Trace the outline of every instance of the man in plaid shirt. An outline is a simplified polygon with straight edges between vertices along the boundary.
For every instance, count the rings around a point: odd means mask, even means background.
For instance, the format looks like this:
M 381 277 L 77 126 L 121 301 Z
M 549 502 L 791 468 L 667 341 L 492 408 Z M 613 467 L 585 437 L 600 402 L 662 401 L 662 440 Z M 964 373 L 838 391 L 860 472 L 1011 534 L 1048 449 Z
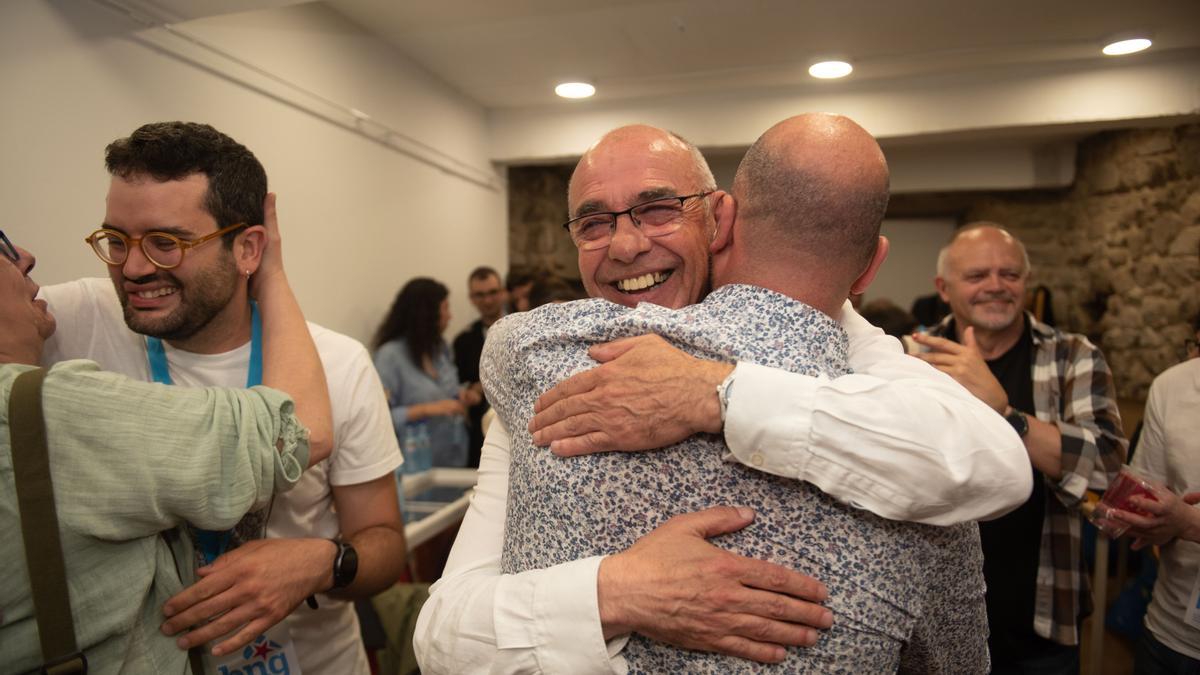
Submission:
M 1080 542 L 1081 518 L 1077 508 L 1087 489 L 1103 490 L 1125 460 L 1127 444 L 1122 432 L 1111 373 L 1099 349 L 1082 335 L 1061 332 L 1022 310 L 1030 266 L 1023 244 L 1001 227 L 988 222 L 964 226 L 940 253 L 935 283 L 940 297 L 951 305 L 952 314 L 927 334 L 914 339 L 927 350 L 917 356 L 950 375 L 1007 419 L 1024 439 L 1034 474 L 1034 489 L 1028 502 L 1004 517 L 980 524 L 990 630 L 989 643 L 994 673 L 1079 673 L 1079 622 L 1092 611 Z

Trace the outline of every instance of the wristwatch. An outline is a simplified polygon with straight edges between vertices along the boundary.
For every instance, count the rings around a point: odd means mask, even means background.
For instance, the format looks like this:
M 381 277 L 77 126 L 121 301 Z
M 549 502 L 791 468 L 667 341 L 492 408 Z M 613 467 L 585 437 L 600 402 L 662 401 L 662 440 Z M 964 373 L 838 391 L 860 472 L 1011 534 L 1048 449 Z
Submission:
M 333 588 L 338 589 L 347 587 L 354 581 L 358 570 L 358 558 L 357 553 L 353 546 L 347 542 L 330 539 L 339 548 L 333 564 Z
M 734 375 L 735 371 L 731 371 L 724 380 L 717 386 L 716 390 L 718 397 L 720 409 L 720 417 L 722 424 L 726 421 L 727 413 L 729 403 L 729 393 L 734 381 Z
M 1022 439 L 1029 433 L 1029 423 L 1026 414 L 1014 408 L 1009 407 L 1009 411 L 1005 416 L 1005 418 L 1018 434 Z

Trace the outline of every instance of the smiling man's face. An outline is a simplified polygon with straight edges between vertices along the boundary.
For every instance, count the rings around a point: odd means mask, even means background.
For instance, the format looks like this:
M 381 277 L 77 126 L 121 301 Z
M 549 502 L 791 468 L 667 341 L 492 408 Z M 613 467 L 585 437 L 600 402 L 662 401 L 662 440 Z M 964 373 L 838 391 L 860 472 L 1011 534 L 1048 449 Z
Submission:
M 715 225 L 705 198 L 689 200 L 684 209 L 682 226 L 664 236 L 646 237 L 627 215 L 619 216 L 610 246 L 577 252 L 582 281 L 589 295 L 628 306 L 649 302 L 674 309 L 698 302 L 708 292 L 709 264 L 709 239 Z M 594 211 L 620 211 L 654 198 L 692 195 L 711 188 L 703 184 L 692 155 L 683 143 L 652 127 L 627 127 L 605 137 L 584 156 L 573 174 L 568 201 L 571 217 Z
M 1010 235 L 995 229 L 985 227 L 963 233 L 952 244 L 947 253 L 945 275 L 935 278 L 935 284 L 942 299 L 949 304 L 956 320 L 964 327 L 973 325 L 977 330 L 992 331 L 1004 331 L 1018 321 L 1022 312 L 1028 272 L 1020 247 Z
M 160 269 L 149 262 L 139 246 L 131 246 L 127 260 L 121 265 L 107 265 L 122 306 L 128 326 L 136 332 L 173 341 L 184 341 L 206 329 L 222 330 L 221 321 L 214 321 L 229 311 L 238 281 L 238 273 L 233 255 L 221 241 L 212 241 L 186 252 L 180 265 L 170 270 Z M 105 226 L 131 237 L 140 237 L 154 231 L 170 233 L 184 240 L 195 240 L 218 229 L 216 221 L 203 205 L 209 182 L 203 174 L 194 174 L 180 180 L 158 181 L 150 177 L 112 178 L 106 202 Z

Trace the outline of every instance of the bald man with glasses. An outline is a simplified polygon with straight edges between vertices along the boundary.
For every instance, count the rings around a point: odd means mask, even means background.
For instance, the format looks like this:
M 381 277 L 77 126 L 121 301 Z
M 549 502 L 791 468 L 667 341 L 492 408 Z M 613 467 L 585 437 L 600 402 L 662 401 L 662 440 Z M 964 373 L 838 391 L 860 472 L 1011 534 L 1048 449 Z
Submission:
M 761 551 L 737 555 L 706 542 L 709 537 L 738 537 L 761 517 L 776 526 L 784 512 L 752 512 L 729 505 L 696 512 L 697 502 L 731 477 L 692 486 L 683 512 L 663 508 L 662 499 L 675 494 L 676 455 L 657 466 L 651 451 L 637 476 L 662 479 L 660 489 L 596 467 L 628 454 L 552 460 L 567 481 L 531 479 L 529 467 L 556 454 L 660 448 L 700 432 L 723 433 L 738 471 L 796 487 L 797 495 L 815 485 L 842 502 L 891 518 L 947 525 L 1001 514 L 1025 498 L 1029 490 L 1027 459 L 1009 425 L 950 379 L 902 354 L 899 346 L 841 304 L 829 308 L 845 330 L 851 375 L 833 378 L 826 372 L 788 373 L 747 360 L 736 363 L 699 360 L 650 335 L 592 347 L 589 354 L 606 364 L 574 376 L 537 402 L 531 437 L 518 415 L 489 429 L 477 489 L 445 572 L 421 613 L 415 642 L 424 672 L 526 671 L 617 672 L 646 666 L 624 660 L 629 645 L 641 656 L 663 644 L 773 663 L 798 656 L 790 647 L 820 645 L 824 638 L 814 629 L 863 627 L 861 614 L 829 615 L 824 584 L 842 593 L 841 580 L 815 568 L 777 564 Z M 701 154 L 683 139 L 653 127 L 631 126 L 608 133 L 583 156 L 571 180 L 567 229 L 578 247 L 581 278 L 590 295 L 630 308 L 634 323 L 661 308 L 688 308 L 709 293 L 709 256 L 738 236 L 720 228 L 740 202 L 716 187 Z M 581 343 L 570 304 L 563 306 L 561 343 L 539 323 L 526 341 L 510 326 L 504 344 L 487 347 L 542 382 Z M 783 213 L 822 213 L 838 199 L 797 190 L 780 192 L 774 202 Z M 494 377 L 488 396 L 507 400 L 507 411 L 526 411 L 532 379 Z M 808 256 L 765 265 L 776 273 L 806 275 L 828 253 L 816 238 Z M 745 316 L 728 313 L 722 328 L 699 322 L 696 340 L 769 318 L 748 304 Z M 577 504 L 546 520 L 538 495 L 570 501 L 577 467 L 586 485 Z M 592 510 L 592 488 L 630 497 L 625 486 L 637 484 L 653 506 L 620 501 Z M 873 252 L 861 267 L 863 288 L 886 253 L 886 242 L 871 237 L 855 250 Z M 865 652 L 859 665 L 887 663 L 895 654 L 894 633 Z M 619 528 L 574 527 L 561 522 L 581 512 L 620 521 Z M 842 118 L 816 116 L 807 122 L 846 131 L 861 141 L 862 130 Z M 839 284 L 812 273 L 810 291 L 837 296 Z M 755 667 L 748 660 L 705 660 L 719 672 Z M 760 262 L 743 256 L 733 266 L 751 275 Z M 496 324 L 537 322 L 536 313 L 513 316 Z M 978 670 L 978 639 L 963 662 Z M 605 533 L 601 550 L 589 549 L 590 532 Z M 545 362 L 522 350 L 548 346 Z M 845 654 L 844 631 L 829 649 Z M 968 602 L 978 610 L 982 585 Z M 851 181 L 839 189 L 849 195 L 857 188 Z M 669 672 L 696 672 L 676 663 Z M 631 546 L 626 536 L 646 535 Z

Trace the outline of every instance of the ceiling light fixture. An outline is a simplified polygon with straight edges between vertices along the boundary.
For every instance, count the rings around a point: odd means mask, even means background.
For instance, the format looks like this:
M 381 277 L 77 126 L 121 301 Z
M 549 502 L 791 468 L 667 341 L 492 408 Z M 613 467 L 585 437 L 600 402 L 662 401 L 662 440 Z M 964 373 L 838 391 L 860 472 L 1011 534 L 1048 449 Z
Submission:
M 815 63 L 809 67 L 808 72 L 813 77 L 821 79 L 835 79 L 844 77 L 850 74 L 853 70 L 852 65 L 848 62 L 837 60 L 829 60 Z
M 1150 47 L 1152 43 L 1151 40 L 1143 37 L 1125 39 L 1112 42 L 1103 47 L 1102 52 L 1106 55 L 1113 56 L 1130 54 L 1142 51 Z
M 565 82 L 555 86 L 555 93 L 561 97 L 571 99 L 578 99 L 587 98 L 593 96 L 595 92 L 595 87 L 589 83 L 583 82 Z

